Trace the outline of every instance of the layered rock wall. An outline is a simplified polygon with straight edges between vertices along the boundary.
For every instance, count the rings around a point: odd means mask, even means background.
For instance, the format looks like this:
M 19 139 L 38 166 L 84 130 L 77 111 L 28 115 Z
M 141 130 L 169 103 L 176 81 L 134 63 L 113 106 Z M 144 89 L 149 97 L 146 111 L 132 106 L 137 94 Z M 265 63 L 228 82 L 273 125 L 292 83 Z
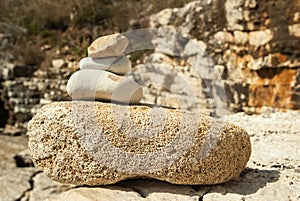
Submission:
M 223 79 L 227 97 L 227 102 L 231 110 L 236 111 L 242 110 L 257 113 L 265 106 L 273 108 L 290 109 L 300 109 L 300 103 L 299 85 L 300 77 L 300 11 L 300 3 L 297 1 L 264 1 L 248 0 L 244 1 L 240 0 L 208 0 L 206 1 L 197 1 L 189 3 L 185 7 L 177 9 L 166 9 L 155 15 L 151 16 L 150 24 L 152 28 L 166 27 L 174 30 L 186 37 L 196 39 L 207 46 L 206 50 L 208 54 L 214 61 L 216 69 L 218 69 Z
M 70 62 L 68 67 L 59 68 L 52 65 L 47 69 L 43 70 L 33 66 L 19 66 L 2 57 L 0 72 L 1 82 L 1 88 L 0 92 L 1 96 L 0 108 L 1 116 L 1 127 L 6 127 L 8 129 L 3 132 L 13 133 L 16 132 L 22 132 L 26 129 L 27 123 L 42 105 L 49 103 L 53 101 L 68 100 L 68 96 L 66 93 L 66 87 L 67 79 L 73 71 L 74 71 L 78 68 Z M 15 128 L 12 131 L 11 128 Z

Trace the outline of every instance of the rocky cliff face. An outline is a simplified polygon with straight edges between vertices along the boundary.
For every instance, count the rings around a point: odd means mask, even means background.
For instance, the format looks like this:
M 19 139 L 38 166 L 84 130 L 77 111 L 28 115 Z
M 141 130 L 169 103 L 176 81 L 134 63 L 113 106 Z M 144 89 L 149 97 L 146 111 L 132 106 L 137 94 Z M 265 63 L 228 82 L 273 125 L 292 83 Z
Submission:
M 1 65 L 0 71 L 1 81 L 1 88 L 0 92 L 1 96 L 0 108 L 1 116 L 1 127 L 7 127 L 3 132 L 14 133 L 22 133 L 26 130 L 27 123 L 42 105 L 49 103 L 53 101 L 68 100 L 68 96 L 66 93 L 66 89 L 67 79 L 73 71 L 77 70 L 77 67 L 73 66 L 73 62 L 69 61 L 69 66 L 51 66 L 46 70 L 41 70 L 34 66 L 20 66 L 16 65 L 11 61 L 3 59 Z
M 202 113 L 212 114 L 215 106 L 210 89 L 214 83 L 216 88 L 220 86 L 214 82 L 211 72 L 217 69 L 222 79 L 226 94 L 226 103 L 231 111 L 239 111 L 243 110 L 249 113 L 260 113 L 265 106 L 281 110 L 290 109 L 300 109 L 300 1 L 266 0 L 204 0 L 190 3 L 181 8 L 166 9 L 150 17 L 149 26 L 157 29 L 161 38 L 153 42 L 155 52 L 147 57 L 141 64 L 135 67 L 135 78 L 144 84 L 144 95 L 143 102 L 148 103 L 192 110 L 200 108 Z M 26 123 L 42 105 L 52 101 L 69 100 L 65 88 L 68 77 L 78 69 L 78 60 L 69 55 L 61 54 L 55 56 L 59 59 L 49 63 L 49 67 L 45 68 L 15 64 L 13 56 L 0 53 L 0 80 L 1 84 L 0 119 L 0 127 L 4 127 L 6 123 L 22 128 L 26 128 Z M 193 67 L 195 60 L 190 43 L 186 40 L 166 38 L 172 31 L 193 41 L 205 51 L 205 55 L 200 57 L 202 61 L 201 65 L 206 66 L 207 73 L 197 73 Z M 4 33 L 0 34 L 1 42 L 0 50 L 4 49 L 7 44 L 13 42 L 11 35 Z M 180 46 L 168 51 L 161 51 L 161 47 L 173 45 L 175 41 Z M 190 96 L 182 86 L 187 86 L 192 89 L 194 97 Z M 159 80 L 156 85 L 152 84 L 153 72 L 159 76 L 154 79 Z M 40 47 L 46 52 L 48 47 Z M 183 52 L 188 49 L 191 52 Z
M 208 0 L 206 1 L 197 1 L 189 3 L 185 7 L 177 9 L 166 9 L 151 17 L 150 26 L 154 28 L 165 27 L 176 31 L 186 37 L 196 39 L 200 42 L 205 44 L 207 53 L 214 61 L 215 68 L 219 70 L 223 80 L 226 92 L 227 103 L 232 111 L 242 110 L 253 113 L 259 113 L 264 106 L 283 109 L 300 109 L 300 95 L 299 91 L 300 77 L 300 53 L 299 49 L 300 41 L 300 3 L 297 1 L 264 1 L 248 0 L 244 1 L 240 0 Z

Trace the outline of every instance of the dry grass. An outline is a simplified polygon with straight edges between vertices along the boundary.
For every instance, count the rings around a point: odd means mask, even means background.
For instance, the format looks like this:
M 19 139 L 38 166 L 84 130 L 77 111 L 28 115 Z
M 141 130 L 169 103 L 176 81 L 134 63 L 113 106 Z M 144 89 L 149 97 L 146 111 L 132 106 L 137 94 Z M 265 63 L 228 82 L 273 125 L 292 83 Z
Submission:
M 0 0 L 0 22 L 7 24 L 12 27 L 20 27 L 25 28 L 26 32 L 13 32 L 9 33 L 12 37 L 8 50 L 12 50 L 18 54 L 21 61 L 28 65 L 40 65 L 43 59 L 43 52 L 41 52 L 40 47 L 46 44 L 58 48 L 62 48 L 68 45 L 72 50 L 71 54 L 77 55 L 78 57 L 85 56 L 86 52 L 82 50 L 93 40 L 97 37 L 115 32 L 123 32 L 129 30 L 129 21 L 133 19 L 139 19 L 141 27 L 147 27 L 148 18 L 150 15 L 168 7 L 180 7 L 193 0 L 128 0 L 124 1 L 116 0 L 73 0 L 71 1 L 65 0 Z M 8 33 L 7 28 L 1 28 L 6 26 L 0 26 L 0 34 L 1 33 Z

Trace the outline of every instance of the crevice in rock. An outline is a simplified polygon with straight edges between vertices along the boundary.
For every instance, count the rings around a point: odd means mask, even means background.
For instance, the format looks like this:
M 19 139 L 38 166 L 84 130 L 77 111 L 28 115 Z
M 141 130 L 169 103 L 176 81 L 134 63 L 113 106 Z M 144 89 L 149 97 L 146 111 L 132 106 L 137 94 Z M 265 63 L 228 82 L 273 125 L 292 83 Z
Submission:
M 204 193 L 201 197 L 198 198 L 198 201 L 203 201 L 204 196 L 209 193 L 211 193 L 209 192 L 213 189 L 209 189 L 208 191 Z
M 34 189 L 34 180 L 33 180 L 35 176 L 36 176 L 42 172 L 43 171 L 38 171 L 34 173 L 33 174 L 30 178 L 28 182 L 29 182 L 30 186 L 30 188 L 25 191 L 24 192 L 20 197 L 21 198 L 19 198 L 14 201 L 28 201 L 29 199 L 29 195 L 26 199 L 27 192 L 28 193 Z
M 8 111 L 5 107 L 4 104 L 4 100 L 3 102 L 1 98 L 2 94 L 1 96 L 1 90 L 0 92 L 0 128 L 4 128 L 7 122 L 8 116 Z M 1 81 L 0 83 L 1 85 Z
M 191 185 L 190 187 L 195 191 L 197 192 L 198 191 L 201 189 L 201 185 Z
M 123 188 L 129 189 L 139 194 L 142 198 L 146 198 L 148 195 L 148 193 L 143 191 L 144 190 L 138 187 L 135 187 L 127 184 L 127 185 L 121 182 L 119 183 L 113 184 L 116 186 Z M 81 185 L 80 187 L 82 187 Z M 75 188 L 77 188 L 76 186 Z
M 141 197 L 145 198 L 149 195 L 147 193 L 143 192 L 144 191 L 138 188 L 132 188 L 134 191 L 138 193 Z
M 14 159 L 17 167 L 23 168 L 26 167 L 34 167 L 33 160 L 32 162 L 31 156 L 29 152 L 30 151 L 25 150 L 25 151 L 20 152 L 14 156 Z

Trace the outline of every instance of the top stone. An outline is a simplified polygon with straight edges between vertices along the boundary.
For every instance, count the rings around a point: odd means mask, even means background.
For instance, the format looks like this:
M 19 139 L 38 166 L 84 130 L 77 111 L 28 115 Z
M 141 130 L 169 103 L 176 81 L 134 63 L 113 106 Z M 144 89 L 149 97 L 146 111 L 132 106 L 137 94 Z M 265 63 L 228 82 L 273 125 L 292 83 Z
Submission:
M 129 40 L 124 36 L 118 33 L 106 36 L 101 37 L 95 40 L 88 48 L 88 56 L 92 58 L 114 57 L 123 55 L 129 43 Z

